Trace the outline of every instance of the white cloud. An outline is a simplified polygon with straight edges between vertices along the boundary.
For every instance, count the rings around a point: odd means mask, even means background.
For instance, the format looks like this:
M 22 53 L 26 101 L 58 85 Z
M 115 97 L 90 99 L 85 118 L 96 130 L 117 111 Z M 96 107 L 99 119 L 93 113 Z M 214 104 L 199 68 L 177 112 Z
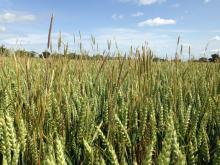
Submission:
M 199 53 L 202 55 L 209 53 L 219 53 L 220 52 L 220 48 L 218 49 L 204 50 Z
M 219 36 L 215 36 L 215 37 L 209 39 L 209 40 L 206 44 L 204 53 L 205 52 L 206 52 L 211 49 L 213 49 L 217 46 L 219 46 L 219 42 L 216 41 L 220 41 L 220 37 Z
M 164 56 L 164 52 L 168 52 L 174 48 L 175 44 L 175 38 L 173 39 L 166 34 L 157 32 L 153 33 L 145 31 L 141 31 L 136 29 L 122 28 L 105 28 L 101 29 L 98 29 L 93 32 L 94 35 L 99 48 L 100 52 L 107 50 L 107 40 L 112 40 L 112 52 L 116 51 L 115 46 L 115 40 L 117 43 L 120 51 L 124 52 L 128 52 L 131 45 L 135 48 L 139 47 L 147 41 L 151 49 L 155 50 L 155 53 L 160 53 Z M 8 34 L 2 33 L 4 34 L 0 36 L 0 39 L 6 46 L 25 48 L 29 50 L 34 50 L 40 52 L 46 47 L 47 41 L 47 33 L 19 34 Z M 80 39 L 76 34 L 76 44 L 73 43 L 73 34 L 66 32 L 62 32 L 62 38 L 64 42 L 69 41 L 69 45 L 70 51 L 77 52 L 79 48 L 78 43 Z M 91 37 L 90 33 L 82 33 L 82 38 L 83 48 L 86 50 L 91 51 Z M 57 40 L 59 33 L 56 32 L 52 34 L 53 49 L 56 50 Z
M 14 45 L 18 43 L 22 44 L 23 45 L 30 45 L 45 44 L 45 45 L 47 44 L 47 40 L 48 34 L 46 33 L 34 33 L 30 34 L 16 35 L 17 34 L 6 36 L 3 40 L 3 42 L 10 45 Z M 62 32 L 62 38 L 64 41 L 68 41 L 72 40 L 72 36 L 71 33 Z M 52 42 L 55 43 L 57 42 L 57 39 L 59 35 L 57 32 L 52 34 Z
M 142 12 L 135 12 L 137 13 L 133 13 L 132 16 L 135 17 L 143 16 L 145 14 Z
M 157 26 L 168 25 L 172 25 L 176 24 L 176 21 L 173 19 L 163 19 L 159 17 L 153 19 L 149 19 L 145 21 L 143 21 L 139 23 L 138 24 L 139 27 L 148 26 Z
M 9 12 L 7 11 L 1 14 L 0 15 L 0 22 L 6 23 L 19 22 L 33 21 L 37 18 L 34 15 L 30 14 L 26 14 L 19 12 Z
M 211 2 L 211 0 L 204 0 L 205 3 L 207 3 Z
M 8 38 L 2 41 L 5 43 L 11 45 L 17 45 L 15 44 L 19 43 L 23 45 L 30 44 L 30 45 L 37 44 L 45 44 L 46 46 L 47 39 L 47 35 L 45 34 L 26 34 L 28 35 L 16 36 L 17 35 Z
M 120 20 L 124 18 L 124 15 L 120 14 L 113 14 L 112 17 L 112 19 L 116 20 Z
M 6 30 L 7 29 L 3 26 L 0 26 L 0 32 L 5 32 Z
M 219 53 L 220 52 L 220 48 L 218 49 L 214 49 L 209 52 Z
M 213 37 L 211 40 L 213 40 L 220 41 L 220 37 L 218 36 Z
M 112 40 L 112 53 L 115 49 L 115 41 L 117 42 L 119 49 L 122 53 L 129 52 L 131 44 L 134 49 L 135 48 L 139 47 L 147 41 L 149 44 L 149 46 L 157 56 L 165 57 L 167 52 L 168 57 L 174 57 L 176 46 L 176 37 L 180 34 L 174 34 L 179 32 L 186 33 L 190 33 L 199 32 L 194 30 L 174 29 L 160 29 L 154 28 L 150 29 L 139 28 L 135 29 L 123 28 L 109 28 L 96 29 L 93 31 L 87 32 L 82 32 L 82 38 L 83 48 L 88 51 L 92 52 L 91 47 L 91 32 L 95 36 L 96 42 L 98 45 L 100 54 L 107 49 L 107 40 Z M 2 33 L 0 36 L 1 43 L 2 43 L 9 47 L 17 47 L 24 48 L 28 50 L 33 50 L 39 52 L 43 51 L 46 47 L 47 43 L 47 33 L 20 34 L 16 33 L 12 34 Z M 181 39 L 185 54 L 183 54 L 183 58 L 187 58 L 187 52 L 189 44 L 194 45 L 190 48 L 192 48 L 192 52 L 197 58 L 197 54 L 205 47 L 203 42 L 209 40 L 208 38 L 191 41 L 190 37 Z M 68 40 L 70 52 L 78 52 L 79 48 L 78 44 L 80 39 L 76 34 L 76 43 L 74 43 L 72 32 L 62 32 L 62 38 L 65 44 Z M 52 36 L 53 50 L 56 51 L 57 47 L 57 40 L 59 33 L 55 31 Z M 215 42 L 211 44 L 210 50 L 214 49 L 219 48 L 219 42 Z M 191 34 L 187 35 L 182 36 L 191 36 Z M 204 34 L 200 30 L 200 34 Z M 213 38 L 219 38 L 213 36 Z M 190 44 L 186 43 L 190 41 Z
M 151 5 L 157 3 L 161 3 L 167 0 L 138 0 L 138 3 L 141 5 Z
M 134 29 L 124 28 L 104 28 L 96 32 L 95 37 L 96 35 L 96 40 L 99 44 L 99 46 L 106 49 L 107 47 L 106 41 L 111 39 L 112 43 L 112 49 L 114 52 L 115 42 L 113 41 L 116 41 L 118 45 L 120 51 L 124 52 L 128 52 L 130 49 L 131 44 L 133 48 L 140 48 L 146 41 L 149 45 L 149 46 L 154 52 L 155 53 L 159 55 L 165 55 L 165 52 L 169 53 L 175 51 L 176 38 L 171 37 L 165 33 L 151 32 Z

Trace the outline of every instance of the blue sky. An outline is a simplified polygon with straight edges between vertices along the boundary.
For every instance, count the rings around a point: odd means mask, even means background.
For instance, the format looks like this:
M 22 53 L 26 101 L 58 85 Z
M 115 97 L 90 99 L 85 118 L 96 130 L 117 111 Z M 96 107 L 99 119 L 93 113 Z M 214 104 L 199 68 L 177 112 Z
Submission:
M 137 47 L 147 42 L 154 52 L 159 56 L 164 57 L 167 53 L 170 58 L 174 55 L 177 37 L 181 35 L 181 43 L 184 47 L 185 57 L 186 59 L 189 45 L 191 46 L 192 52 L 198 58 L 204 50 L 207 43 L 209 43 L 208 52 L 209 54 L 214 52 L 220 48 L 220 21 L 219 14 L 220 0 L 129 0 L 41 0 L 0 0 L 0 43 L 4 44 L 13 48 L 24 48 L 31 50 L 42 51 L 46 49 L 47 37 L 49 23 L 51 12 L 55 15 L 53 34 L 53 38 L 54 50 L 56 47 L 58 32 L 62 32 L 63 41 L 69 43 L 70 51 L 76 51 L 79 40 L 79 30 L 82 35 L 82 41 L 85 49 L 89 49 L 91 41 L 91 34 L 95 36 L 96 40 L 99 45 L 99 52 L 107 48 L 107 40 L 117 41 L 119 49 L 123 51 L 129 50 L 130 45 Z M 74 33 L 78 42 L 74 43 Z

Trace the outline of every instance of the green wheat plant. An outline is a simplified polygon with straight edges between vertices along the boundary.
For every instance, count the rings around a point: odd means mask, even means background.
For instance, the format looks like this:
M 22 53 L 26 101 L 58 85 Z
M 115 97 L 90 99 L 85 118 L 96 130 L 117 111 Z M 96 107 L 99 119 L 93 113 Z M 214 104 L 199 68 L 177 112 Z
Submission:
M 14 55 L 3 59 L 0 71 L 0 164 L 9 165 L 41 164 L 46 165 L 79 165 L 84 164 L 105 165 L 116 164 L 129 165 L 138 164 L 142 165 L 165 164 L 178 165 L 193 164 L 220 164 L 220 69 L 219 64 L 208 63 L 179 62 L 179 53 L 177 48 L 175 61 L 159 62 L 153 62 L 153 52 L 146 46 L 137 49 L 131 48 L 131 53 L 125 56 L 117 49 L 115 59 L 108 59 L 111 55 L 112 41 L 108 40 L 108 51 L 105 57 L 98 59 L 88 59 L 84 58 L 72 59 L 67 56 L 69 49 L 68 44 L 62 44 L 63 40 L 60 31 L 58 42 L 58 50 L 64 50 L 65 57 L 59 58 L 51 57 L 43 59 L 39 58 L 21 57 Z M 86 55 L 81 42 L 80 43 L 80 56 Z M 96 40 L 92 35 L 91 43 L 95 52 Z M 48 40 L 48 50 L 51 43 L 50 34 Z M 53 29 L 51 24 L 50 33 Z

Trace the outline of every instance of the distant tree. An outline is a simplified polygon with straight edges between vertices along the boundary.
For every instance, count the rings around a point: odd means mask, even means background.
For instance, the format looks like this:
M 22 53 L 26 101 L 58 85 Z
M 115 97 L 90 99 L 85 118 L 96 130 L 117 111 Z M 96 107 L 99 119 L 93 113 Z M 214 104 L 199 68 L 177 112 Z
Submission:
M 28 56 L 33 57 L 37 57 L 38 55 L 38 53 L 34 51 L 30 51 L 29 53 L 28 51 Z
M 1 45 L 0 48 L 0 56 L 9 56 L 9 49 L 6 48 L 5 45 Z
M 212 54 L 211 57 L 210 59 L 209 57 L 209 61 L 212 62 L 216 62 L 220 61 L 220 58 L 218 54 Z
M 1 45 L 0 48 L 0 53 L 1 55 L 4 54 L 4 53 L 6 50 L 5 46 L 3 45 Z
M 153 60 L 153 62 L 159 62 L 160 60 L 160 58 L 156 57 L 154 57 Z
M 52 54 L 48 51 L 46 51 L 42 52 L 42 54 L 40 56 L 40 58 L 47 58 Z
M 181 62 L 181 59 L 173 59 L 170 61 L 175 62 Z
M 92 59 L 96 59 L 95 60 L 99 59 L 103 59 L 104 58 L 103 55 L 99 54 L 92 56 Z
M 21 49 L 19 50 L 17 50 L 14 52 L 16 56 L 23 57 L 28 56 L 29 52 Z
M 219 55 L 217 54 L 213 54 L 210 56 L 214 59 L 218 59 L 219 57 Z
M 71 59 L 79 59 L 77 58 L 80 56 L 75 53 L 68 53 L 67 57 Z
M 169 60 L 161 58 L 155 57 L 153 59 L 154 62 L 164 62 Z
M 198 62 L 208 62 L 208 59 L 204 57 L 200 57 L 202 58 L 199 58 Z

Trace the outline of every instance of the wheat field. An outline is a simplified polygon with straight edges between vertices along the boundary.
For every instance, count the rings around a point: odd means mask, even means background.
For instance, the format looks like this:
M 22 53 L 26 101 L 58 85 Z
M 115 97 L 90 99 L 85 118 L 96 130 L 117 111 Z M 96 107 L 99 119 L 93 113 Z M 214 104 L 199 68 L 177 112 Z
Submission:
M 160 165 L 209 164 L 220 165 L 220 64 L 208 63 L 178 62 L 153 62 L 148 52 L 137 52 L 135 57 L 121 58 L 114 60 L 108 60 L 104 59 L 96 60 L 57 58 L 50 57 L 45 59 L 22 57 L 9 57 L 1 59 L 0 82 L 0 164 L 9 165 L 43 164 L 48 165 L 78 165 L 95 164 L 146 165 L 156 164 Z

